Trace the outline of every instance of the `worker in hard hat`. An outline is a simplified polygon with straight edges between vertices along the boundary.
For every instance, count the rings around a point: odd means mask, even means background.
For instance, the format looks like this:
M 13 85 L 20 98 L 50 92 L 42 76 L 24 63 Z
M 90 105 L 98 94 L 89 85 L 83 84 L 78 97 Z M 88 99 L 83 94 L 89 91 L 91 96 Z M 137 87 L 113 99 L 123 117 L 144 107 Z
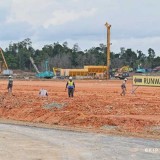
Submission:
M 126 85 L 127 79 L 126 77 L 123 81 L 121 86 L 122 92 L 120 95 L 122 96 L 123 94 L 125 97 L 126 91 Z
M 47 97 L 48 95 L 48 91 L 42 88 L 41 90 L 40 88 L 39 95 L 39 96 L 43 97 Z
M 11 92 L 12 92 L 13 82 L 13 77 L 10 75 L 8 78 L 8 85 L 7 90 L 8 88 L 8 93 Z
M 66 87 L 65 91 L 68 87 L 68 95 L 69 97 L 73 97 L 75 89 L 75 84 L 72 78 L 73 77 L 69 77 L 69 80 L 66 85 Z

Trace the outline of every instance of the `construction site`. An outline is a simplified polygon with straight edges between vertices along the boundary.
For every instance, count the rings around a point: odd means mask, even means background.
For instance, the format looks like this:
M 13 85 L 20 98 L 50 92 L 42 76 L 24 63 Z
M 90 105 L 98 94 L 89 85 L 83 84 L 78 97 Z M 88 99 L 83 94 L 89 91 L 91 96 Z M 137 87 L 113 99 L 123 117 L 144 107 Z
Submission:
M 151 87 L 143 87 L 138 89 L 135 95 L 131 93 L 132 86 L 130 81 L 128 81 L 127 86 L 127 93 L 125 97 L 120 96 L 121 89 L 120 86 L 121 82 L 117 80 L 101 81 L 95 80 L 91 80 L 75 81 L 76 85 L 75 95 L 74 98 L 68 98 L 65 88 L 66 81 L 54 81 L 50 80 L 44 81 L 28 81 L 14 80 L 14 84 L 13 95 L 7 94 L 6 87 L 7 83 L 4 79 L 0 81 L 1 88 L 1 92 L 0 101 L 1 105 L 0 110 L 0 115 L 1 119 L 7 119 L 28 122 L 41 123 L 53 125 L 67 126 L 69 127 L 76 128 L 93 129 L 101 131 L 106 131 L 112 133 L 116 133 L 136 135 L 152 136 L 159 137 L 160 133 L 159 129 L 160 123 L 159 115 L 160 111 L 159 105 L 160 93 L 159 88 Z M 39 97 L 39 88 L 44 88 L 48 90 L 48 97 Z
M 12 70 L 9 70 L 1 49 L 3 61 L 1 67 L 1 73 L 4 73 L 4 76 L 13 75 L 14 81 L 13 89 L 12 93 L 8 93 L 7 89 L 7 78 L 0 79 L 0 84 L 1 88 L 0 93 L 0 116 L 1 120 L 10 120 L 19 121 L 25 123 L 46 124 L 46 125 L 66 127 L 74 130 L 79 129 L 89 130 L 99 132 L 114 134 L 128 135 L 145 137 L 160 138 L 160 106 L 159 108 L 160 101 L 159 76 L 156 86 L 148 86 L 141 84 L 137 77 L 133 78 L 132 76 L 128 77 L 126 96 L 120 96 L 122 79 L 126 78 L 121 75 L 121 77 L 110 79 L 108 70 L 109 66 L 86 66 L 82 69 L 65 69 L 53 68 L 53 72 L 47 70 L 47 62 L 45 72 L 40 73 L 32 58 L 30 59 L 37 73 L 36 75 L 30 75 L 22 76 L 19 78 L 17 74 L 14 74 Z M 73 98 L 69 98 L 65 89 L 69 76 L 72 76 L 76 85 L 74 96 Z M 48 91 L 48 97 L 43 97 L 39 96 L 39 90 L 43 88 Z M 125 72 L 127 67 L 123 67 Z M 108 64 L 110 59 L 108 56 Z M 58 78 L 60 75 L 61 79 Z
M 159 9 L 160 1 L 146 0 L 139 1 L 97 0 L 92 1 L 74 0 L 63 1 L 57 0 L 35 0 L 31 1 L 10 0 L 4 1 L 0 0 L 0 74 L 0 160 L 160 160 L 160 44 L 160 23 L 159 19 L 160 15 Z

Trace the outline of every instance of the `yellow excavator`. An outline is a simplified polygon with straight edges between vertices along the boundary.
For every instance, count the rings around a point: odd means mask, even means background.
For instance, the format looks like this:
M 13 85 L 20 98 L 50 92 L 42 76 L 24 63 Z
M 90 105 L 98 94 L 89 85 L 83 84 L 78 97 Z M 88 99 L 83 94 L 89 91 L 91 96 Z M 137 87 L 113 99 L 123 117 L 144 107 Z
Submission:
M 115 78 L 123 79 L 129 77 L 129 72 L 133 71 L 133 68 L 132 68 L 128 66 L 124 66 L 120 68 L 119 68 L 117 72 L 115 74 Z
M 8 66 L 3 53 L 2 49 L 0 47 L 0 74 L 7 75 L 13 74 L 13 71 L 8 69 Z
M 124 66 L 118 70 L 121 72 L 129 72 L 133 71 L 133 68 L 132 68 L 128 66 Z

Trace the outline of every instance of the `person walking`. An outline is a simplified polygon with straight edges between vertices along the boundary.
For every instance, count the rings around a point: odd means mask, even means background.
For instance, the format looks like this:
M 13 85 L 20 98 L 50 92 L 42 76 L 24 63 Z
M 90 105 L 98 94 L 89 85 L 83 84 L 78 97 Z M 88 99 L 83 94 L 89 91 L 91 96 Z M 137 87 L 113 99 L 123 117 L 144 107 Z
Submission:
M 12 92 L 10 93 L 12 93 L 13 81 L 13 79 L 11 75 L 10 74 L 8 81 L 8 85 L 7 90 L 8 88 L 8 93 Z
M 126 77 L 122 83 L 121 87 L 122 91 L 120 95 L 122 96 L 123 94 L 125 97 L 126 91 L 126 85 L 127 79 Z
M 68 87 L 68 95 L 69 97 L 73 97 L 75 89 L 75 83 L 73 81 L 72 77 L 69 77 L 69 80 L 66 85 L 66 87 L 65 91 Z

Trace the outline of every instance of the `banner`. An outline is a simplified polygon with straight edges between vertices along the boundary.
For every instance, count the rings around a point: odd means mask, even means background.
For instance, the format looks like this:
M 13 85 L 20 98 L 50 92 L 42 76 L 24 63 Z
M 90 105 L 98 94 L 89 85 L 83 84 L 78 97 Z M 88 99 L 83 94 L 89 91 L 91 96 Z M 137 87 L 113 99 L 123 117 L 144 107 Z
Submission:
M 138 86 L 156 86 L 160 87 L 160 76 L 133 76 L 133 85 Z

